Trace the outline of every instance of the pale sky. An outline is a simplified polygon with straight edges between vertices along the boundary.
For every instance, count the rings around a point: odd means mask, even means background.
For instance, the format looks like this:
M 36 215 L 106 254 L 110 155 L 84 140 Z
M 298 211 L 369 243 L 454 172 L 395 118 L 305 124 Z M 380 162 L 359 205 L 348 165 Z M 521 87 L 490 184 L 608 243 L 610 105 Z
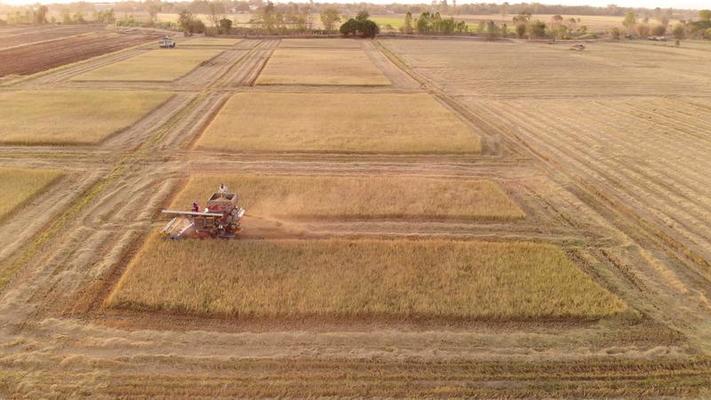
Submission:
M 656 0 L 564 0 L 551 1 L 543 0 L 538 2 L 544 4 L 585 5 L 604 7 L 610 4 L 615 4 L 622 7 L 642 7 L 652 9 L 656 7 L 682 9 L 696 9 L 711 8 L 711 0 L 668 0 L 664 1 Z M 19 5 L 41 3 L 68 3 L 76 0 L 0 0 L 1 4 Z M 410 3 L 428 3 L 431 1 L 419 0 L 370 0 L 367 2 L 382 4 L 401 3 L 405 4 Z M 356 0 L 326 0 L 327 2 L 348 3 L 354 2 Z M 487 0 L 474 1 L 477 2 L 484 2 L 501 3 L 506 0 L 497 1 Z M 509 0 L 508 3 L 520 3 L 516 0 Z M 458 1 L 459 4 L 470 3 L 467 1 Z M 276 1 L 274 2 L 288 2 L 288 0 Z M 103 2 L 99 0 L 93 0 L 94 2 Z M 91 0 L 86 1 L 92 2 Z

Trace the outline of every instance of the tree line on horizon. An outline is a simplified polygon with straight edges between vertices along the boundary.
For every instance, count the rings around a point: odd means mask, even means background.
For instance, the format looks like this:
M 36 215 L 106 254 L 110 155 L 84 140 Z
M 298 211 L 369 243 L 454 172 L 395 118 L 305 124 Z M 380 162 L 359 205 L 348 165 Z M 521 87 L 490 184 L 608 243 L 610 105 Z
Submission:
M 109 8 L 85 2 L 74 3 L 67 5 L 38 5 L 13 8 L 14 12 L 6 13 L 7 21 L 0 19 L 0 24 L 44 24 L 48 23 L 75 24 L 94 22 L 130 26 L 143 26 L 179 30 L 187 34 L 202 33 L 213 35 L 235 33 L 289 34 L 303 32 L 339 32 L 346 36 L 374 37 L 381 29 L 369 16 L 373 9 L 386 14 L 404 10 L 403 24 L 397 29 L 387 25 L 390 31 L 397 30 L 406 34 L 470 34 L 492 39 L 511 37 L 533 39 L 547 38 L 558 39 L 593 38 L 603 32 L 590 32 L 579 17 L 563 17 L 562 14 L 621 15 L 621 26 L 610 29 L 606 34 L 613 38 L 642 38 L 670 34 L 677 38 L 711 38 L 711 11 L 705 10 L 693 13 L 671 9 L 640 9 L 622 8 L 612 5 L 605 7 L 573 6 L 550 6 L 537 3 L 499 4 L 472 4 L 456 5 L 455 0 L 450 4 L 445 0 L 430 5 L 301 3 L 275 3 L 262 0 L 233 1 L 213 0 L 196 0 L 191 2 L 171 3 L 154 0 L 147 0 L 140 2 L 117 2 Z M 482 19 L 475 24 L 456 17 L 470 13 L 484 16 L 499 13 L 498 21 Z M 248 13 L 251 17 L 246 25 L 235 28 L 229 14 Z M 158 21 L 158 13 L 174 13 L 179 15 L 176 21 Z M 556 10 L 565 12 L 555 14 L 547 21 L 540 20 L 536 15 L 551 13 Z M 51 7 L 60 7 L 61 17 L 50 16 Z M 137 17 L 131 12 L 147 13 L 148 19 Z M 207 24 L 195 14 L 207 16 Z M 678 21 L 674 26 L 669 25 L 673 17 Z M 508 16 L 511 22 L 504 22 Z

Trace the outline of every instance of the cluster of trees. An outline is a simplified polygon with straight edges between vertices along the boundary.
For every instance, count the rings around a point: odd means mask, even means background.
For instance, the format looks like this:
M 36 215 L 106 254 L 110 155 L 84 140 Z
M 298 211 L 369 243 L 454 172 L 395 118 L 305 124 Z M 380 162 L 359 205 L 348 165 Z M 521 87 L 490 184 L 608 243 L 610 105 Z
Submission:
M 622 23 L 624 31 L 619 28 L 614 28 L 609 32 L 613 38 L 618 39 L 623 36 L 630 37 L 646 38 L 650 36 L 663 36 L 670 33 L 675 39 L 679 40 L 687 38 L 706 39 L 711 39 L 711 10 L 699 10 L 697 20 L 680 20 L 670 28 L 670 20 L 671 14 L 667 13 L 655 15 L 656 23 L 652 23 L 648 17 L 639 19 L 636 13 L 632 12 L 626 13 Z
M 468 28 L 465 21 L 455 21 L 453 17 L 443 18 L 439 12 L 429 13 L 431 12 L 422 12 L 417 18 L 413 19 L 412 13 L 408 11 L 405 16 L 404 22 L 401 31 L 409 34 L 415 32 L 424 34 L 429 33 L 451 34 L 455 32 L 459 33 L 463 32 L 467 32 Z
M 515 36 L 519 38 L 536 39 L 546 38 L 563 39 L 570 39 L 587 34 L 587 26 L 580 24 L 580 18 L 565 18 L 560 15 L 554 15 L 548 23 L 540 20 L 532 18 L 531 12 L 523 12 L 512 18 Z M 507 34 L 505 27 L 504 34 Z
M 47 18 L 49 10 L 47 6 L 43 5 L 38 5 L 33 7 L 29 7 L 22 10 L 20 9 L 15 9 L 14 12 L 7 14 L 7 21 L 3 21 L 4 23 L 17 24 L 46 24 L 52 21 Z
M 250 24 L 256 26 L 269 33 L 286 33 L 290 31 L 303 32 L 313 30 L 314 24 L 312 13 L 312 8 L 310 4 L 302 5 L 291 3 L 277 6 L 270 1 L 257 10 L 255 17 L 250 20 Z
M 367 11 L 360 11 L 355 18 L 350 18 L 343 24 L 341 26 L 339 30 L 342 35 L 347 36 L 360 36 L 366 38 L 371 38 L 376 36 L 379 32 L 379 28 L 376 23 L 369 19 L 369 15 Z

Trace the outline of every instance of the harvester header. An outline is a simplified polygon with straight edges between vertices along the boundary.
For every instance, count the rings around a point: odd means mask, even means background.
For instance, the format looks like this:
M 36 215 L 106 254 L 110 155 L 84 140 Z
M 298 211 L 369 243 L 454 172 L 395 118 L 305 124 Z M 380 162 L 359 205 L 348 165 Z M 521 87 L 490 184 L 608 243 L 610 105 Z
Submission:
M 224 185 L 220 185 L 219 189 L 209 199 L 205 209 L 201 211 L 198 203 L 194 201 L 192 211 L 172 210 L 162 210 L 162 213 L 176 216 L 160 231 L 163 237 L 171 239 L 194 238 L 235 238 L 237 233 L 241 230 L 240 221 L 246 210 L 238 206 L 239 196 L 232 192 Z

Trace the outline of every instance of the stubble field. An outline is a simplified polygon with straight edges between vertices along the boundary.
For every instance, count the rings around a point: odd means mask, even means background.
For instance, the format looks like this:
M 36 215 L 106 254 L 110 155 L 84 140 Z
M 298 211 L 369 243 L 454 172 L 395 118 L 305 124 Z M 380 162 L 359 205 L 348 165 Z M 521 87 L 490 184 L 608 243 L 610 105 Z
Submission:
M 568 51 L 570 45 L 437 39 L 379 40 L 247 38 L 229 42 L 200 37 L 180 40 L 176 50 L 136 48 L 105 55 L 5 83 L 0 100 L 0 186 L 0 266 L 0 398 L 294 398 L 315 397 L 470 398 L 708 398 L 711 373 L 709 217 L 706 124 L 709 120 L 709 46 L 688 42 L 677 48 L 643 42 L 589 42 L 583 52 Z M 203 202 L 221 182 L 235 190 L 247 210 L 239 240 L 162 240 L 156 232 L 168 221 L 162 208 L 189 209 L 193 201 Z M 92 74 L 119 80 L 86 80 Z
M 244 151 L 354 152 L 371 153 L 475 153 L 481 150 L 480 141 L 474 130 L 430 96 L 423 94 L 380 94 L 376 96 L 354 93 L 323 94 L 319 93 L 261 93 L 235 93 L 211 123 L 196 145 L 197 149 Z

